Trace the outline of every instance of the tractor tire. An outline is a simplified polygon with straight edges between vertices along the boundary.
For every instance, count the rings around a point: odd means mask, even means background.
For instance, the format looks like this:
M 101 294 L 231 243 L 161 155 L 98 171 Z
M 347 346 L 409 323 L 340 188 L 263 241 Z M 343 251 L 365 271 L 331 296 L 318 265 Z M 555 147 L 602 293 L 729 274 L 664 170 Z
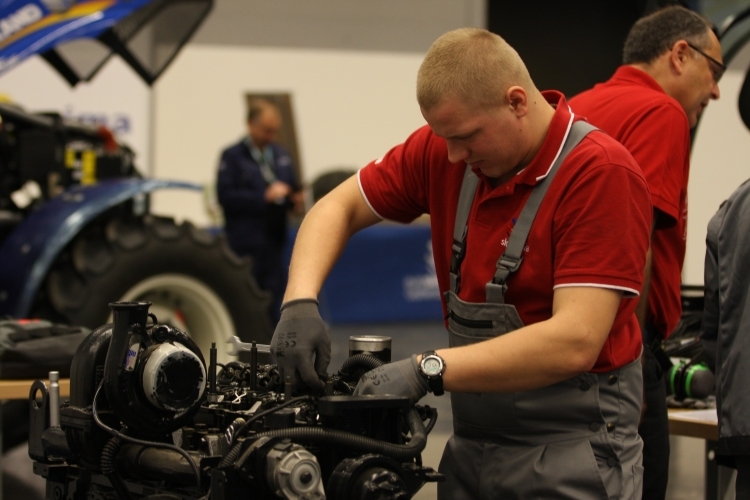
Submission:
M 238 257 L 231 251 L 223 235 L 215 236 L 188 223 L 177 225 L 172 219 L 148 215 L 143 217 L 116 217 L 92 223 L 66 247 L 47 276 L 40 311 L 51 308 L 58 320 L 62 317 L 69 324 L 86 326 L 93 329 L 110 321 L 111 313 L 108 303 L 119 301 L 147 301 L 152 303 L 150 310 L 161 324 L 169 324 L 187 332 L 197 343 L 207 359 L 211 343 L 216 343 L 218 362 L 226 362 L 237 358 L 228 354 L 227 340 L 234 335 L 246 342 L 256 341 L 261 344 L 269 344 L 272 333 L 268 312 L 271 296 L 259 288 L 251 273 L 251 259 Z

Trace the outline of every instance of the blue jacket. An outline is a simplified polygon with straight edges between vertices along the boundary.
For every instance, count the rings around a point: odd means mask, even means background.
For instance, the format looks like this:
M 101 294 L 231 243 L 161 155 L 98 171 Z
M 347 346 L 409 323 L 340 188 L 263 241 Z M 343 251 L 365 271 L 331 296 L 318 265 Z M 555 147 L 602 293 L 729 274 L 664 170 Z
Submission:
M 224 213 L 226 234 L 231 247 L 240 255 L 256 253 L 265 247 L 283 245 L 286 238 L 287 212 L 292 205 L 288 198 L 284 204 L 267 203 L 265 199 L 265 190 L 268 185 L 261 172 L 260 167 L 250 153 L 247 142 L 243 140 L 222 152 L 218 173 L 217 184 L 218 199 Z M 299 190 L 291 155 L 280 145 L 272 144 L 275 172 L 277 179 L 292 186 L 295 191 Z

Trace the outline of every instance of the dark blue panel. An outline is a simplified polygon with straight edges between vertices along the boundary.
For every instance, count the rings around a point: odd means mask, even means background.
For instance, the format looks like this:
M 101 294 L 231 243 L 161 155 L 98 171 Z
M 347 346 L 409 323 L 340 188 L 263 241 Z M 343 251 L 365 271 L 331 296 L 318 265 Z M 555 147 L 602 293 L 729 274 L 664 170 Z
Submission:
M 361 323 L 407 321 L 440 320 L 443 316 L 432 256 L 430 228 L 421 224 L 408 226 L 380 224 L 361 231 L 353 236 L 325 284 L 320 296 L 321 312 L 325 320 L 334 323 Z M 297 235 L 293 232 L 290 241 Z

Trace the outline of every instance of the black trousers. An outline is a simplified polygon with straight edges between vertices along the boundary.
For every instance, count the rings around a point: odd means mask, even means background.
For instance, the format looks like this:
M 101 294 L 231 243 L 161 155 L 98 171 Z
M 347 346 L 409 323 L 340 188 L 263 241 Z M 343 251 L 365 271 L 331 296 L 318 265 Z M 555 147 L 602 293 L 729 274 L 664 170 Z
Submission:
M 643 367 L 644 389 L 644 401 L 646 409 L 639 426 L 639 434 L 644 442 L 643 455 L 644 479 L 643 477 L 643 500 L 665 500 L 668 480 L 670 448 L 668 419 L 666 397 L 666 387 L 662 368 L 657 361 L 648 345 L 644 345 L 644 363 Z

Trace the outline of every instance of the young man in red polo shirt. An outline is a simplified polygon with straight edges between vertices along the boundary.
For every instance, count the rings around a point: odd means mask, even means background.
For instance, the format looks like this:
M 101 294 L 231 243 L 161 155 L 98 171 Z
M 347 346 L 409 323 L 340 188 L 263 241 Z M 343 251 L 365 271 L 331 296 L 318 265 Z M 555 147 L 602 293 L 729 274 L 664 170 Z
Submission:
M 572 109 L 622 143 L 631 153 L 641 168 L 648 183 L 654 207 L 654 226 L 646 275 L 646 284 L 639 303 L 639 319 L 643 325 L 645 350 L 644 367 L 645 412 L 639 428 L 644 444 L 644 498 L 663 499 L 666 494 L 669 464 L 669 436 L 665 386 L 660 366 L 652 351 L 660 352 L 659 344 L 673 332 L 681 317 L 681 271 L 685 253 L 690 130 L 710 100 L 719 98 L 718 81 L 724 70 L 719 42 L 708 20 L 684 8 L 675 6 L 660 10 L 638 21 L 631 30 L 624 46 L 623 64 L 610 80 L 570 99 Z
M 438 499 L 499 498 L 640 499 L 641 443 L 637 430 L 642 394 L 640 329 L 634 312 L 643 277 L 652 213 L 646 182 L 628 151 L 609 136 L 576 120 L 560 92 L 538 92 L 518 54 L 500 37 L 485 30 L 467 28 L 446 33 L 432 45 L 418 73 L 418 102 L 428 124 L 316 203 L 302 224 L 294 250 L 281 320 L 272 339 L 272 349 L 285 373 L 297 373 L 308 386 L 319 390 L 330 356 L 330 343 L 315 300 L 325 279 L 352 233 L 385 219 L 408 223 L 424 213 L 430 214 L 434 255 L 451 348 L 428 352 L 382 366 L 364 375 L 354 393 L 403 395 L 416 402 L 428 392 L 451 391 L 455 429 L 439 466 L 448 479 L 438 486 Z

